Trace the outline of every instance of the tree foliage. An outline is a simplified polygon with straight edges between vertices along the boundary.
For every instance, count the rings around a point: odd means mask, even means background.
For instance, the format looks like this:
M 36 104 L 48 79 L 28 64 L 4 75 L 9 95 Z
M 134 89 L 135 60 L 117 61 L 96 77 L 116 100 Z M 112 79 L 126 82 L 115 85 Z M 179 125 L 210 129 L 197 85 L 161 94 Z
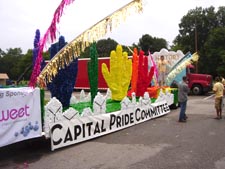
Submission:
M 211 7 L 203 9 L 202 7 L 196 7 L 195 9 L 189 10 L 187 14 L 183 16 L 179 25 L 179 33 L 175 39 L 174 42 L 173 50 L 178 49 L 182 50 L 184 53 L 189 52 L 193 53 L 197 51 L 199 53 L 200 57 L 198 64 L 198 70 L 203 73 L 211 74 L 214 76 L 222 72 L 220 61 L 222 60 L 223 50 L 225 49 L 224 42 L 224 31 L 225 21 L 225 7 L 219 7 L 217 13 L 212 5 Z M 216 42 L 217 46 L 214 45 Z M 214 66 L 211 65 L 214 64 Z
M 161 38 L 153 37 L 147 34 L 143 35 L 139 40 L 139 43 L 138 44 L 139 48 L 143 50 L 145 53 L 145 55 L 148 55 L 148 51 L 152 51 L 150 52 L 153 53 L 157 51 L 159 51 L 163 48 L 166 48 L 167 50 L 168 45 L 167 41 L 165 39 Z
M 96 46 L 98 55 L 100 55 L 97 57 L 108 57 L 110 56 L 110 52 L 113 50 L 115 50 L 118 43 L 114 40 L 109 38 L 107 39 L 103 39 L 96 42 Z M 90 46 L 88 47 L 86 47 L 84 51 L 85 52 L 82 52 L 80 57 L 83 58 L 89 58 L 90 56 Z
M 210 33 L 205 44 L 204 45 L 204 52 L 206 53 L 206 57 L 205 58 L 209 64 L 206 68 L 208 68 L 211 73 L 215 76 L 224 76 L 225 74 L 225 27 L 218 27 L 220 28 L 213 29 Z
M 104 40 L 99 40 L 96 45 L 97 51 L 99 55 L 99 57 L 109 57 L 110 55 L 110 53 L 111 51 L 116 49 L 116 47 L 118 44 L 116 41 L 109 38 L 105 40 L 103 39 Z
M 7 52 L 2 52 L 4 51 L 0 50 L 1 51 L 0 64 L 0 72 L 3 73 L 7 73 L 10 79 L 16 79 L 19 73 L 19 66 L 18 64 L 22 58 L 23 54 L 22 55 L 22 50 L 19 48 L 13 48 L 15 49 L 9 48 L 11 49 L 7 49 Z
M 109 38 L 108 39 L 104 39 L 97 41 L 96 45 L 98 54 L 99 54 L 99 57 L 110 57 L 110 54 L 112 50 L 116 50 L 116 48 L 118 44 L 119 43 L 114 40 Z M 132 54 L 130 50 L 129 50 L 127 46 L 123 45 L 121 45 L 123 49 L 123 52 L 127 52 L 129 56 Z M 129 48 L 133 49 L 132 47 Z
M 16 81 L 17 81 L 21 76 L 23 80 L 29 80 L 31 73 L 31 67 L 30 67 L 32 64 L 32 54 L 33 54 L 31 49 L 28 50 L 26 54 L 22 54 L 22 52 L 21 48 L 8 48 L 6 52 L 1 49 L 0 50 L 0 73 L 7 73 L 10 79 Z M 44 59 L 49 58 L 49 54 L 46 52 L 44 52 L 43 55 Z
M 32 67 L 32 54 L 33 54 L 31 49 L 29 49 L 26 54 L 23 55 L 18 63 L 18 69 L 19 67 L 18 72 L 19 74 L 17 76 L 15 80 L 17 80 L 21 77 L 22 79 L 27 80 L 29 79 L 32 72 L 31 65 Z

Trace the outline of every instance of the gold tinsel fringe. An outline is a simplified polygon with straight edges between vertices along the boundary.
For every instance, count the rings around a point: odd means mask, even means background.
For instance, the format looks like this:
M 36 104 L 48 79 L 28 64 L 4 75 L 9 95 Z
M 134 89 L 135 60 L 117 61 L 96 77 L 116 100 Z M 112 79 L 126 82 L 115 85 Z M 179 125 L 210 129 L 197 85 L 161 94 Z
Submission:
M 131 15 L 132 13 L 136 12 L 140 13 L 142 10 L 142 0 L 133 0 L 133 1 L 129 3 L 103 19 L 82 33 L 69 43 L 57 53 L 45 67 L 40 74 L 37 80 L 38 80 L 39 86 L 42 87 L 46 86 L 46 84 L 50 83 L 52 80 L 56 75 L 60 69 L 63 69 L 71 63 L 75 58 L 79 56 L 81 52 L 93 42 L 96 41 L 107 34 L 108 30 L 112 31 L 115 28 L 123 21 L 125 21 L 127 17 Z

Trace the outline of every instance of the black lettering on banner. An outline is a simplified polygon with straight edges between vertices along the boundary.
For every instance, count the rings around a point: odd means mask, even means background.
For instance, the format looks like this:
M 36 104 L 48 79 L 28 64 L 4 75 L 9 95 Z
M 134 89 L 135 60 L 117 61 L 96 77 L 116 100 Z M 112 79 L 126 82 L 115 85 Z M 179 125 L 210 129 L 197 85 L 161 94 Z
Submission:
M 105 132 L 106 130 L 106 128 L 104 128 L 104 120 L 102 120 L 102 121 L 101 125 L 102 123 L 101 128 L 101 132 Z
M 163 106 L 165 104 L 160 105 L 160 110 L 159 114 L 161 114 L 163 111 Z
M 169 107 L 167 103 L 165 103 L 164 106 L 164 110 L 165 112 L 169 111 Z
M 72 136 L 70 129 L 69 127 L 68 129 L 65 136 L 64 141 L 65 144 L 67 141 L 73 141 Z
M 134 123 L 134 116 L 133 118 L 134 113 L 132 113 L 134 112 L 130 113 L 130 124 Z
M 130 120 L 129 115 L 130 114 L 125 114 L 125 123 L 123 124 L 128 125 L 129 123 L 129 118 Z
M 156 115 L 157 111 L 155 106 L 152 110 L 151 108 L 151 117 L 157 116 Z
M 166 104 L 167 110 L 169 113 L 170 109 L 167 103 Z
M 137 121 L 144 120 L 151 117 L 150 110 L 148 109 L 144 110 L 146 109 L 141 110 L 139 107 L 136 111 L 136 119 Z M 140 112 L 140 116 L 138 119 L 137 115 L 137 111 Z
M 116 116 L 117 121 L 116 119 L 117 123 L 117 128 L 120 127 L 121 127 L 121 117 L 120 116 Z
M 140 108 L 137 108 L 135 112 L 136 121 L 139 121 L 141 119 L 139 118 L 138 118 L 137 114 L 140 112 Z
M 62 126 L 59 124 L 54 125 L 51 129 L 51 130 L 52 136 L 53 134 L 56 128 L 57 129 L 62 129 Z M 53 145 L 55 145 L 55 146 L 61 143 L 62 142 L 62 138 L 60 138 L 60 139 L 56 141 L 54 139 L 53 141 Z
M 116 126 L 117 128 L 122 126 L 121 121 L 122 123 L 122 118 L 120 116 L 116 116 L 116 122 L 117 122 Z
M 82 126 L 83 132 L 82 130 L 83 136 L 84 139 L 85 137 L 85 123 L 83 123 Z
M 120 127 L 125 125 L 125 115 L 120 115 L 122 116 L 117 116 L 117 118 L 120 118 Z
M 100 133 L 99 123 L 97 122 L 95 126 L 94 132 L 94 136 L 96 133 Z
M 163 109 L 165 113 L 167 110 L 166 104 L 163 104 Z
M 110 130 L 111 130 L 113 125 L 115 124 L 116 116 L 113 114 L 111 114 L 110 117 Z
M 153 115 L 157 116 L 158 115 L 158 111 L 159 107 L 157 105 L 155 108 L 155 114 Z
M 79 125 L 75 125 L 74 128 L 74 140 L 77 140 L 77 138 L 81 133 L 81 126 Z
M 141 120 L 144 120 L 145 116 L 145 110 L 142 110 L 141 113 Z
M 93 122 L 89 122 L 85 125 L 88 127 L 88 136 L 91 136 L 91 127 L 93 124 Z
M 155 114 L 157 117 L 159 110 L 159 106 L 156 106 Z
M 149 118 L 150 120 L 151 118 L 151 108 L 150 106 L 147 110 L 147 115 Z
M 157 108 L 157 116 L 159 114 L 160 110 L 160 105 L 158 105 Z

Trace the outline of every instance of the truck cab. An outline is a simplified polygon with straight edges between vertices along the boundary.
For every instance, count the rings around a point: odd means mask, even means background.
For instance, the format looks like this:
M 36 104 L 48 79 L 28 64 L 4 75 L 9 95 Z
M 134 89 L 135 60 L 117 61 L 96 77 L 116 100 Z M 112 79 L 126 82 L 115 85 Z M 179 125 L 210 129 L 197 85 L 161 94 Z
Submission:
M 186 68 L 186 74 L 188 81 L 188 85 L 192 94 L 197 95 L 201 95 L 207 93 L 212 90 L 212 76 L 207 74 L 199 74 L 195 73 L 195 69 L 194 65 L 188 65 Z

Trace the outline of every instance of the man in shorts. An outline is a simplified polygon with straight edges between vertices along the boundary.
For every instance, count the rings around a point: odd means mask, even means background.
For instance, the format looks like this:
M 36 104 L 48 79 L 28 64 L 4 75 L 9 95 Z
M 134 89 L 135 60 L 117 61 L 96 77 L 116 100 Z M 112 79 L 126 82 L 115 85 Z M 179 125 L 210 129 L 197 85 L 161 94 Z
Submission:
M 159 86 L 165 86 L 166 84 L 166 76 L 168 72 L 167 71 L 169 63 L 166 59 L 165 61 L 164 55 L 161 55 L 160 58 L 159 62 L 158 60 L 158 64 L 157 67 L 158 65 L 159 79 Z
M 222 83 L 221 82 L 219 77 L 216 77 L 215 80 L 216 82 L 213 87 L 213 91 L 215 94 L 215 107 L 217 115 L 218 116 L 214 119 L 222 119 L 222 102 L 224 91 L 224 87 Z

